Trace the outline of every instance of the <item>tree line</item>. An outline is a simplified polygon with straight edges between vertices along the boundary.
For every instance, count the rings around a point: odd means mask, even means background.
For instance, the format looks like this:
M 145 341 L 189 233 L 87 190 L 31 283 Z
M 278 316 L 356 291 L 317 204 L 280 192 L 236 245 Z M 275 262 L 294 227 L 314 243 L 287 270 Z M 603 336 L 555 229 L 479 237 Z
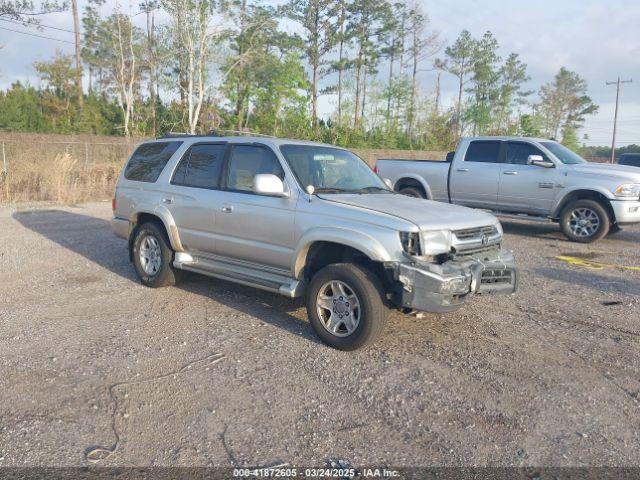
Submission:
M 135 8 L 120 5 L 107 9 L 104 0 L 90 0 L 80 13 L 72 0 L 78 42 L 76 56 L 57 52 L 53 58 L 33 64 L 39 79 L 38 87 L 17 82 L 0 94 L 0 129 L 17 131 L 152 136 L 174 131 L 201 133 L 214 129 L 240 131 L 318 140 L 342 145 L 398 148 L 451 149 L 462 135 L 508 134 L 556 138 L 571 146 L 578 146 L 577 129 L 598 108 L 587 94 L 587 83 L 576 73 L 563 68 L 533 94 L 526 65 L 516 52 L 502 58 L 497 38 L 489 31 L 477 39 L 466 30 L 448 45 L 433 26 L 422 4 L 381 0 L 295 0 L 276 6 L 248 0 L 144 0 Z M 0 20 L 37 24 L 37 13 L 67 8 L 67 4 L 48 2 L 38 7 L 25 0 L 0 0 Z M 456 81 L 457 92 L 453 106 L 443 103 L 440 83 L 447 76 Z M 320 115 L 323 96 L 332 109 L 329 115 Z M 431 86 L 421 81 L 426 70 L 434 80 Z

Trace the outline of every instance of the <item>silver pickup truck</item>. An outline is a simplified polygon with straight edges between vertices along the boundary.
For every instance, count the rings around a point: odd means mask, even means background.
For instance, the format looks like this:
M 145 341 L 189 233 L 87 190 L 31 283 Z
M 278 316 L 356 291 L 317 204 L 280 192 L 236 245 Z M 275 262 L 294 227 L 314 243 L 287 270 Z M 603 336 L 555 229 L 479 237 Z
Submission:
M 380 176 L 390 180 L 395 190 L 407 195 L 489 210 L 498 215 L 558 222 L 563 232 L 570 240 L 585 243 L 592 242 L 618 230 L 621 225 L 640 222 L 640 170 L 630 166 L 590 163 L 559 143 L 545 139 L 505 137 L 462 138 L 455 153 L 448 154 L 447 161 L 378 160 L 376 170 Z
M 147 141 L 135 150 L 118 179 L 113 205 L 112 232 L 128 241 L 130 258 L 142 283 L 153 288 L 174 284 L 183 269 L 294 297 L 305 296 L 309 321 L 320 338 L 335 348 L 351 350 L 372 342 L 383 331 L 389 306 L 405 311 L 446 312 L 457 308 L 477 293 L 512 293 L 516 287 L 516 271 L 512 254 L 502 249 L 502 227 L 492 214 L 461 207 L 407 197 L 392 191 L 362 160 L 347 150 L 326 145 L 281 139 L 234 137 L 183 137 Z

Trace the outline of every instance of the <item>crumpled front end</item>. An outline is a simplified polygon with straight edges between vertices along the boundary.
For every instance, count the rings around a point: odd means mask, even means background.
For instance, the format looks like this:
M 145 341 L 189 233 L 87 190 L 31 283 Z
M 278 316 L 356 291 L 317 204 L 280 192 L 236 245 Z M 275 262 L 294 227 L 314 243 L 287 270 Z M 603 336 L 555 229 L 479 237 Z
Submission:
M 444 312 L 453 310 L 461 306 L 471 294 L 509 294 L 515 292 L 517 285 L 517 271 L 513 254 L 505 250 L 498 250 L 493 254 L 479 258 L 470 256 L 452 259 L 440 264 L 417 261 L 410 263 L 399 263 L 394 265 L 394 277 L 402 287 L 397 300 L 400 307 L 427 312 Z

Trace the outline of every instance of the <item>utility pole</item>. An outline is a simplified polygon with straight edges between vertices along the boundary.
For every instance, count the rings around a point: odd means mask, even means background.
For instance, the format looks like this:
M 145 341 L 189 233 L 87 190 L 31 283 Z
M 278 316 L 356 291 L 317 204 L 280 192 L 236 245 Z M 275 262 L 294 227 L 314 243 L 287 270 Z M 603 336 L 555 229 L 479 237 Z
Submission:
M 72 11 L 74 27 L 75 39 L 76 74 L 76 85 L 78 100 L 78 104 L 81 109 L 83 106 L 83 97 L 82 74 L 81 48 L 80 37 L 80 24 L 77 0 L 72 0 Z
M 626 83 L 631 83 L 632 79 L 621 81 L 619 76 L 616 81 L 612 82 L 606 82 L 606 86 L 612 85 L 616 85 L 616 99 L 614 119 L 612 142 L 611 163 L 613 164 L 615 161 L 616 134 L 617 126 L 617 121 L 619 101 L 620 85 Z

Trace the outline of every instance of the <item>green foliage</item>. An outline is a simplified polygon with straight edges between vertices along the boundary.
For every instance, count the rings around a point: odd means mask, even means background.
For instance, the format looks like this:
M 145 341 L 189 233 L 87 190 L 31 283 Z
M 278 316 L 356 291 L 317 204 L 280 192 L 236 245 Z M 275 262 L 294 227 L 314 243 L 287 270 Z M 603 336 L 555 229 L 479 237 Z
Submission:
M 528 67 L 515 52 L 502 57 L 497 40 L 490 31 L 477 40 L 466 29 L 445 49 L 440 59 L 431 60 L 441 46 L 435 31 L 429 29 L 428 16 L 417 3 L 388 0 L 290 0 L 266 3 L 256 0 L 139 0 L 140 11 L 124 13 L 104 0 L 86 0 L 82 18 L 82 58 L 89 87 L 82 108 L 78 104 L 75 89 L 75 64 L 72 57 L 58 53 L 50 60 L 34 64 L 41 88 L 16 83 L 0 94 L 0 129 L 19 131 L 149 136 L 168 132 L 238 130 L 281 136 L 317 140 L 350 147 L 452 149 L 462 134 L 499 134 L 559 137 L 572 148 L 578 147 L 577 131 L 586 116 L 598 111 L 587 94 L 586 81 L 563 67 L 552 81 L 540 87 L 537 104 L 530 100 Z M 433 76 L 433 67 L 454 77 L 458 86 L 454 107 L 442 111 L 439 76 L 432 92 L 424 82 Z M 27 0 L 0 0 L 0 17 L 25 19 L 53 2 L 36 6 Z M 335 104 L 334 112 L 321 119 L 317 109 L 324 94 Z M 147 16 L 144 30 L 141 21 L 132 20 L 138 13 Z

